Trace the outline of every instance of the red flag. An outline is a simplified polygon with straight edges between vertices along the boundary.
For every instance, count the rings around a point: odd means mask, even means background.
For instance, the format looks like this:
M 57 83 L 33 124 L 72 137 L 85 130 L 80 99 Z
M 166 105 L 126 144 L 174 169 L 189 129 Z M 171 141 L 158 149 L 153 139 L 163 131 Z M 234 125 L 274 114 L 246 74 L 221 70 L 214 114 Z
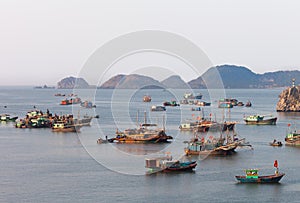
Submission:
M 288 126 L 289 127 L 292 125 L 289 123 Z
M 276 159 L 274 162 L 274 167 L 277 168 L 278 168 L 278 163 Z

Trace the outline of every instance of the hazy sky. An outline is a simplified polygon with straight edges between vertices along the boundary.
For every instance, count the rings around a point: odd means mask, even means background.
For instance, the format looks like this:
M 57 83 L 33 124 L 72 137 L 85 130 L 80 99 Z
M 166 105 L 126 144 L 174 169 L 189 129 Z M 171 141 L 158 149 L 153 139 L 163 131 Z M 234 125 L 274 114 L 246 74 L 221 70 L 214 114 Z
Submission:
M 197 44 L 207 55 L 214 65 L 225 64 L 244 65 L 259 74 L 268 71 L 300 69 L 300 28 L 299 24 L 300 16 L 300 1 L 276 0 L 209 0 L 205 1 L 197 0 L 193 1 L 159 0 L 111 0 L 107 1 L 45 0 L 0 0 L 0 24 L 1 28 L 0 37 L 0 65 L 1 69 L 0 80 L 0 85 L 40 85 L 44 84 L 53 85 L 58 81 L 66 76 L 76 76 L 91 54 L 109 40 L 124 34 L 140 30 L 160 30 L 167 31 L 181 35 Z M 130 67 L 123 68 L 120 73 L 130 71 Z M 199 76 L 191 75 L 190 80 Z

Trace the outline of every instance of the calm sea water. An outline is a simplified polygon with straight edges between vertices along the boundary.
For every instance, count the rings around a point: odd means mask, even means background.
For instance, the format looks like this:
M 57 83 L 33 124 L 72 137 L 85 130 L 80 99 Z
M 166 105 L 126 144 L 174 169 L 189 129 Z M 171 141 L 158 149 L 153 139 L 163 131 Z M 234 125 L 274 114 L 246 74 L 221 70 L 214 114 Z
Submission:
M 192 112 L 189 105 L 185 106 L 167 108 L 167 112 L 149 112 L 151 105 L 161 105 L 163 101 L 168 101 L 174 98 L 180 100 L 185 90 L 120 90 L 116 91 L 108 90 L 79 90 L 75 91 L 81 98 L 95 101 L 97 108 L 88 110 L 75 106 L 60 106 L 59 103 L 64 97 L 55 97 L 54 93 L 72 93 L 68 90 L 39 89 L 12 87 L 0 87 L 0 113 L 9 113 L 23 118 L 28 110 L 32 110 L 33 106 L 44 111 L 48 108 L 51 112 L 59 114 L 72 113 L 77 116 L 90 115 L 99 115 L 100 119 L 94 119 L 91 127 L 83 127 L 80 133 L 54 133 L 47 129 L 15 129 L 12 124 L 1 123 L 0 128 L 0 202 L 142 202 L 208 202 L 299 202 L 300 182 L 300 164 L 299 160 L 300 148 L 282 146 L 281 148 L 267 146 L 274 138 L 283 142 L 288 123 L 300 125 L 300 115 L 296 113 L 276 113 L 275 108 L 281 89 L 245 90 L 210 90 L 194 90 L 203 94 L 203 100 L 212 102 L 212 106 L 204 108 L 202 112 Z M 172 153 L 172 157 L 181 158 L 183 154 L 184 141 L 193 137 L 192 133 L 181 133 L 178 129 L 179 123 L 199 114 L 207 117 L 211 114 L 213 119 L 220 120 L 224 117 L 228 120 L 240 121 L 236 128 L 237 133 L 252 144 L 254 149 L 238 149 L 236 154 L 226 157 L 213 157 L 207 158 L 189 157 L 185 159 L 197 159 L 198 163 L 195 172 L 146 175 L 144 158 L 168 152 Z M 113 137 L 116 129 L 123 130 L 143 121 L 146 110 L 147 121 L 157 123 L 162 127 L 164 122 L 168 134 L 174 137 L 173 143 L 155 145 L 97 144 L 96 140 L 100 137 Z M 243 170 L 247 168 L 259 168 L 262 174 L 269 174 L 274 172 L 273 163 L 276 158 L 279 163 L 280 171 L 287 173 L 280 184 L 266 185 L 257 185 L 237 184 L 234 176 L 243 174 Z M 243 122 L 243 116 L 255 113 L 278 115 L 277 126 L 246 126 Z M 235 107 L 229 112 L 217 108 L 217 100 L 223 96 L 232 97 L 244 102 L 251 101 L 254 107 Z M 147 94 L 152 95 L 152 103 L 142 103 L 142 97 Z

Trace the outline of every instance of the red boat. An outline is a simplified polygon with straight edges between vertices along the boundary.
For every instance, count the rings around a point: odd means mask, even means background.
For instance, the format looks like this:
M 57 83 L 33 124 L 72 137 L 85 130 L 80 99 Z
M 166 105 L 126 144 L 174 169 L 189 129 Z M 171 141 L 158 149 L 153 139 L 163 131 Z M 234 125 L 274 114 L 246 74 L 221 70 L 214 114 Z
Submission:
M 60 105 L 70 105 L 77 104 L 81 103 L 81 99 L 78 97 L 75 98 L 67 99 L 61 101 Z

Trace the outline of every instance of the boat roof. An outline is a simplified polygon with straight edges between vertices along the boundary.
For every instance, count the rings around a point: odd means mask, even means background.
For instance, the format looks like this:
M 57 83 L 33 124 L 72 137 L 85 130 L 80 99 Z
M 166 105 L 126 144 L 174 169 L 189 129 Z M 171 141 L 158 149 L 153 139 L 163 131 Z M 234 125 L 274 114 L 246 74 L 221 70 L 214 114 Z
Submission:
M 157 124 L 142 124 L 142 126 L 147 126 L 145 127 L 150 126 L 157 126 Z

